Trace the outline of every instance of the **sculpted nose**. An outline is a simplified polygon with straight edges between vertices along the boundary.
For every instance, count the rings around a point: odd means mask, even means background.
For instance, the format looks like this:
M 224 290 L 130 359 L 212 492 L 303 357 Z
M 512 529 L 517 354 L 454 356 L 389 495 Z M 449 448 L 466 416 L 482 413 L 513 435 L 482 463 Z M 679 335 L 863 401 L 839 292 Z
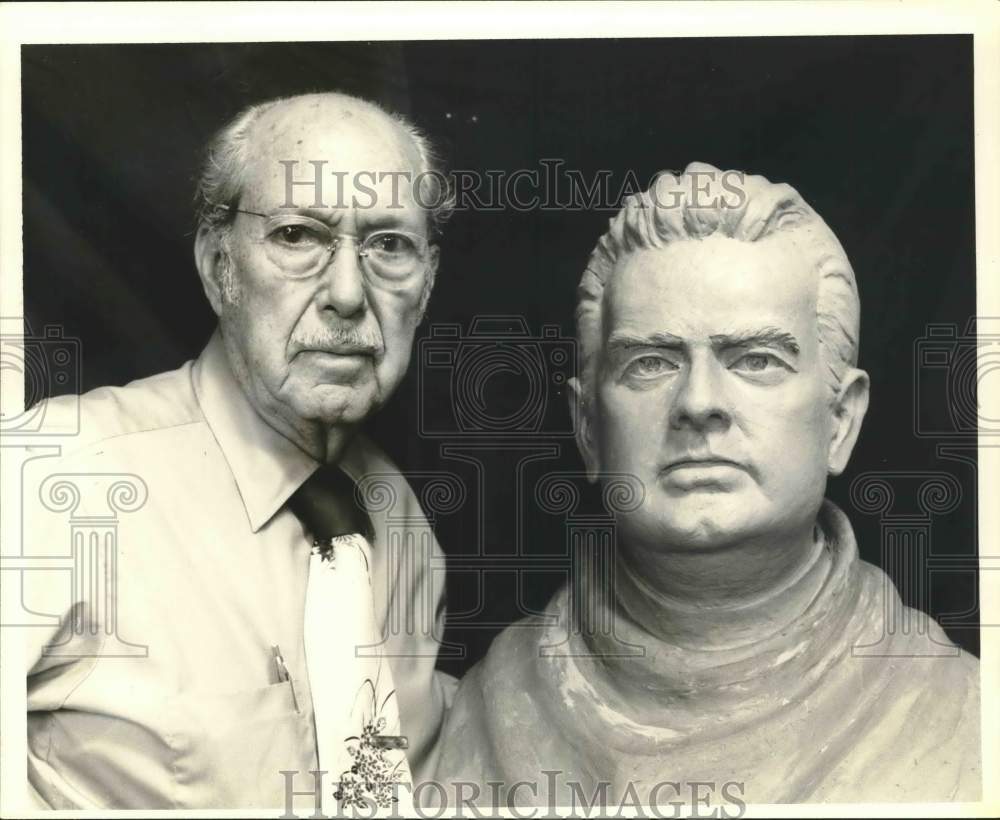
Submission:
M 702 432 L 728 429 L 731 419 L 725 398 L 725 389 L 719 364 L 714 361 L 693 361 L 679 382 L 670 414 L 670 428 L 675 429 L 689 428 Z
M 342 237 L 339 242 L 322 274 L 323 282 L 317 296 L 320 301 L 320 311 L 332 311 L 342 318 L 349 318 L 362 311 L 365 304 L 363 273 L 357 252 L 356 241 L 353 237 Z

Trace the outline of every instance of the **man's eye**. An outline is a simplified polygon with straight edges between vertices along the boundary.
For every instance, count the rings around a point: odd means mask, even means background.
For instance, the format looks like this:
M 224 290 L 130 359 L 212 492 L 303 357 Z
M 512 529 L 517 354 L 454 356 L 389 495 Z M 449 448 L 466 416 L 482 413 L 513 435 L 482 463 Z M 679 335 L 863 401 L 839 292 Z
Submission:
M 310 230 L 307 226 L 295 224 L 280 226 L 271 236 L 282 245 L 303 247 L 321 244 L 321 239 L 315 232 Z
M 414 254 L 416 250 L 414 243 L 405 235 L 394 233 L 381 233 L 372 238 L 369 243 L 372 250 L 381 255 L 390 256 L 406 256 Z
M 648 378 L 657 376 L 677 370 L 676 365 L 672 362 L 659 356 L 642 356 L 631 361 L 626 370 L 627 375 L 643 378 Z
M 747 372 L 762 372 L 773 366 L 784 367 L 783 363 L 776 357 L 770 354 L 762 353 L 750 353 L 742 356 L 734 362 L 730 368 Z

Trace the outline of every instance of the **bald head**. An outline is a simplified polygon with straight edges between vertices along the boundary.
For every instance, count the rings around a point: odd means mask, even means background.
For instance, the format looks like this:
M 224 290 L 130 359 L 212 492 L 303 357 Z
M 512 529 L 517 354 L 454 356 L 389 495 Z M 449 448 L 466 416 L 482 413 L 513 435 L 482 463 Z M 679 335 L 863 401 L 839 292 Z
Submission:
M 298 181 L 316 181 L 314 161 L 321 163 L 322 201 L 332 206 L 351 201 L 351 191 L 342 191 L 337 179 L 354 181 L 358 173 L 363 171 L 362 185 L 390 167 L 395 171 L 405 169 L 420 185 L 419 201 L 427 214 L 428 234 L 438 234 L 452 207 L 447 184 L 429 140 L 404 117 L 390 112 L 369 101 L 337 92 L 325 92 L 272 100 L 245 108 L 216 134 L 208 146 L 195 196 L 199 227 L 223 228 L 233 220 L 233 209 L 240 207 L 246 190 L 266 187 L 280 176 L 284 187 L 286 174 Z M 320 194 L 313 187 L 295 186 L 296 194 L 311 204 Z M 289 168 L 280 163 L 296 160 Z M 349 156 L 350 164 L 339 161 Z
M 314 158 L 325 163 L 325 171 L 335 171 L 350 179 L 360 172 L 383 172 L 389 168 L 407 169 L 414 177 L 422 170 L 422 157 L 410 134 L 393 117 L 369 102 L 337 93 L 310 95 L 277 102 L 261 113 L 248 133 L 247 165 L 249 170 L 284 174 L 284 167 L 274 162 L 278 158 Z M 312 175 L 310 166 L 295 169 L 298 175 L 308 180 Z M 376 168 L 375 159 L 387 167 Z M 337 199 L 331 191 L 326 200 Z M 329 178 L 331 188 L 336 180 Z

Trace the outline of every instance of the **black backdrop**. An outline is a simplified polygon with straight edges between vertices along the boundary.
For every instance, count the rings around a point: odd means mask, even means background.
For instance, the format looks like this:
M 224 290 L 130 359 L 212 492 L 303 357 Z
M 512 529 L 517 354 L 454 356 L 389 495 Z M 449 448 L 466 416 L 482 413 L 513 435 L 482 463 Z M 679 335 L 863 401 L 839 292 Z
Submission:
M 914 357 L 930 323 L 956 324 L 960 335 L 975 310 L 972 40 L 967 36 L 856 37 L 455 42 L 30 46 L 22 48 L 25 311 L 33 332 L 53 323 L 81 341 L 81 389 L 119 383 L 177 366 L 198 353 L 214 326 L 193 267 L 191 197 L 200 148 L 214 130 L 246 104 L 278 95 L 333 88 L 373 98 L 408 115 L 435 137 L 450 167 L 465 169 L 538 169 L 540 159 L 560 159 L 589 178 L 606 168 L 619 183 L 631 169 L 644 184 L 660 168 L 681 169 L 692 159 L 753 172 L 794 185 L 836 231 L 856 269 L 862 300 L 861 364 L 873 376 L 872 404 L 850 467 L 828 492 L 851 515 L 865 559 L 887 566 L 908 601 L 944 618 L 953 640 L 978 653 L 977 585 L 965 560 L 976 554 L 976 463 L 974 451 L 939 452 L 953 424 L 941 366 L 916 380 Z M 451 471 L 485 488 L 456 509 L 435 515 L 437 534 L 455 569 L 449 580 L 449 606 L 456 616 L 446 637 L 466 648 L 465 656 L 442 660 L 455 673 L 480 657 L 497 631 L 521 612 L 541 607 L 566 573 L 557 562 L 535 561 L 564 550 L 566 517 L 553 516 L 533 501 L 527 485 L 543 473 L 581 469 L 572 442 L 540 432 L 516 445 L 494 439 L 479 450 L 461 449 L 467 437 L 420 436 L 421 402 L 439 428 L 452 407 L 447 377 L 420 384 L 416 360 L 405 383 L 369 427 L 404 471 Z M 474 315 L 521 315 L 535 339 L 544 323 L 572 336 L 573 293 L 584 263 L 611 211 L 496 212 L 459 212 L 447 228 L 438 285 L 420 339 L 437 323 L 460 323 L 465 334 Z M 890 515 L 922 515 L 909 480 L 916 474 L 947 473 L 959 483 L 961 498 L 950 512 L 929 518 L 933 571 L 923 572 L 924 589 L 881 551 L 889 527 L 908 521 L 865 512 L 850 497 L 851 482 L 871 471 L 885 472 L 898 497 Z M 507 373 L 487 382 L 484 399 L 499 415 L 516 408 L 524 374 Z M 549 384 L 547 425 L 562 430 L 569 422 L 561 387 Z M 600 502 L 585 490 L 579 511 L 597 510 Z

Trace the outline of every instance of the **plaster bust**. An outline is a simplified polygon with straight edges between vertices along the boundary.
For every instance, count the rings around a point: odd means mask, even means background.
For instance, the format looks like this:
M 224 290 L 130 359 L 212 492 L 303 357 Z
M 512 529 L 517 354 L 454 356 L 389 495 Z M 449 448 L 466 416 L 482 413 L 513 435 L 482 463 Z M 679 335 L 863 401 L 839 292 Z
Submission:
M 692 783 L 712 783 L 717 804 L 735 793 L 746 803 L 893 801 L 977 799 L 980 787 L 978 662 L 953 646 L 935 622 L 924 635 L 886 631 L 886 613 L 903 605 L 884 572 L 860 560 L 849 520 L 825 497 L 826 481 L 846 469 L 869 401 L 869 377 L 858 368 L 859 298 L 853 269 L 833 232 L 792 187 L 695 162 L 679 177 L 660 175 L 648 192 L 628 199 L 593 252 L 578 291 L 577 317 L 581 372 L 571 383 L 578 444 L 590 481 L 627 473 L 641 485 L 641 502 L 617 513 L 613 597 L 584 593 L 582 610 L 574 611 L 567 587 L 556 594 L 545 613 L 505 631 L 460 686 L 440 747 L 439 780 L 534 781 L 537 788 L 521 788 L 510 804 L 578 806 L 605 788 L 611 805 L 668 803 Z

